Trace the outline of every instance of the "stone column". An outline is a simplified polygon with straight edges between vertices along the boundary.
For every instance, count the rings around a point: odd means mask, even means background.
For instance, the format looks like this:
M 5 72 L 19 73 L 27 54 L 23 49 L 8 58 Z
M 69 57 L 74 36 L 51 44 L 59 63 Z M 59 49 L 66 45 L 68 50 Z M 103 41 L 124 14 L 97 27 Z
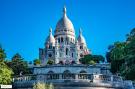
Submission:
M 59 74 L 59 79 L 62 79 L 62 74 Z
M 111 82 L 113 82 L 113 75 L 111 75 L 111 76 L 110 79 L 111 77 Z
M 78 74 L 75 74 L 75 79 L 78 79 Z

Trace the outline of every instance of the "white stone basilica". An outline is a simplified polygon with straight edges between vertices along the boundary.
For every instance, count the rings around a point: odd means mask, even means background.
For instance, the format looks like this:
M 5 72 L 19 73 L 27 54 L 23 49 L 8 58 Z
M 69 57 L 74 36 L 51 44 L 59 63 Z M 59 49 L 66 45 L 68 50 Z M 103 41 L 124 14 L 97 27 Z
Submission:
M 97 63 L 93 65 L 86 65 L 79 63 L 79 59 L 85 55 L 90 54 L 92 54 L 91 53 L 87 47 L 87 45 L 85 41 L 85 38 L 83 37 L 81 29 L 78 37 L 76 40 L 75 31 L 72 22 L 69 20 L 66 14 L 66 9 L 64 6 L 63 12 L 63 16 L 58 22 L 56 26 L 54 37 L 52 34 L 52 30 L 50 27 L 50 32 L 48 37 L 47 38 L 45 43 L 45 47 L 43 49 L 39 48 L 39 57 L 41 60 L 41 65 L 32 66 L 31 68 L 33 73 L 29 75 L 21 75 L 13 78 L 13 89 L 33 89 L 33 84 L 37 83 L 38 82 L 50 83 L 54 85 L 55 89 L 135 89 L 131 87 L 132 82 L 123 81 L 121 77 L 116 75 L 112 75 L 110 71 L 110 64 L 108 63 L 102 63 L 104 64 Z M 52 64 L 48 64 L 49 59 L 50 60 L 54 63 Z
M 50 32 L 48 37 L 47 38 L 45 44 L 45 46 L 42 50 L 40 47 L 39 52 L 39 59 L 41 59 L 43 65 L 47 64 L 48 60 L 50 60 L 54 61 L 55 64 L 61 63 L 65 64 L 69 64 L 74 63 L 79 64 L 79 59 L 85 55 L 89 54 L 90 52 L 88 48 L 87 49 L 87 45 L 84 37 L 83 37 L 81 29 L 80 29 L 78 38 L 76 39 L 74 27 L 72 23 L 68 17 L 67 16 L 66 11 L 66 7 L 64 7 L 63 10 L 63 15 L 62 17 L 58 22 L 56 26 L 54 37 L 52 34 L 52 30 L 50 27 Z

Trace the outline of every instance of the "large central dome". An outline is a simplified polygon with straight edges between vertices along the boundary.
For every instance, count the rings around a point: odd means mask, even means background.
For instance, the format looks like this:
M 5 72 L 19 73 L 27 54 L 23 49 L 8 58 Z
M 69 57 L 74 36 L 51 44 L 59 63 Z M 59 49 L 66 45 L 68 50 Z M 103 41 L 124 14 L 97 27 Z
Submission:
M 74 28 L 72 23 L 68 17 L 67 17 L 66 13 L 66 9 L 64 6 L 63 11 L 63 16 L 58 22 L 56 26 L 55 32 L 54 36 L 57 37 L 59 35 L 68 35 L 75 36 Z

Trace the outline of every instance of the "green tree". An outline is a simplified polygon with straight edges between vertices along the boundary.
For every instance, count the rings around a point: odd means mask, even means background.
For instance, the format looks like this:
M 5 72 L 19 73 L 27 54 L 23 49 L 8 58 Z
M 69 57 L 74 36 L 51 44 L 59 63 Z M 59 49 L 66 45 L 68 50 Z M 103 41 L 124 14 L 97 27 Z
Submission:
M 83 64 L 93 64 L 101 62 L 99 61 L 103 62 L 105 60 L 103 56 L 101 55 L 84 55 L 84 57 L 80 59 L 80 62 Z M 92 63 L 93 62 L 95 63 Z
M 107 60 L 110 60 L 111 64 L 111 70 L 113 73 L 117 73 L 117 72 L 121 74 L 125 79 L 135 80 L 135 75 L 134 77 L 135 73 L 135 28 L 133 29 L 132 29 L 130 33 L 127 36 L 127 38 L 125 42 L 115 42 L 113 46 L 106 55 Z
M 105 58 L 101 55 L 92 55 L 92 60 L 96 62 L 96 63 L 103 62 L 104 62 Z
M 80 62 L 83 64 L 89 64 L 89 62 L 92 58 L 92 55 L 85 55 L 84 57 L 80 59 Z
M 126 43 L 124 42 L 115 42 L 113 46 L 114 47 L 109 50 L 111 52 L 107 52 L 109 53 L 105 55 L 107 55 L 107 60 L 109 60 L 111 61 L 111 72 L 113 73 L 117 73 L 120 69 L 120 68 L 124 62 L 124 58 L 126 55 L 125 46 L 126 48 Z M 110 59 L 108 59 L 108 58 L 109 58 Z
M 109 45 L 108 50 L 108 52 L 106 52 L 106 56 L 107 62 L 109 62 L 110 64 L 111 60 L 111 51 L 114 47 L 114 45 Z
M 127 45 L 126 47 L 127 53 L 127 55 L 125 57 L 125 64 L 123 64 L 125 68 L 121 71 L 124 72 L 122 71 L 127 71 L 125 73 L 125 77 L 126 79 L 135 80 L 135 75 L 134 77 L 135 73 L 135 28 L 133 29 L 132 29 L 130 33 L 129 33 L 126 41 Z
M 95 65 L 97 63 L 95 61 L 91 60 L 87 63 L 91 65 Z
M 134 27 L 128 35 L 127 33 L 127 37 L 126 41 L 129 42 L 134 40 L 135 38 L 135 29 Z
M 33 89 L 54 89 L 54 86 L 51 84 L 47 84 L 42 82 L 38 82 L 33 85 Z
M 34 61 L 34 65 L 37 65 L 41 64 L 41 63 L 40 59 L 34 59 L 33 63 Z
M 12 80 L 12 76 L 13 72 L 12 69 L 9 68 L 4 62 L 5 61 L 0 61 L 0 84 L 11 84 Z
M 111 61 L 111 52 L 106 52 L 106 58 L 108 63 L 112 62 Z
M 134 64 L 130 66 L 129 67 L 125 73 L 125 78 L 129 80 L 135 80 L 135 64 Z
M 54 62 L 52 59 L 49 59 L 47 63 L 47 64 L 51 65 L 55 63 Z
M 8 63 L 8 66 L 11 67 L 14 73 L 14 75 L 28 74 L 30 73 L 30 70 L 28 68 L 28 63 L 25 61 L 24 60 L 19 53 L 17 53 L 12 57 L 12 61 Z
M 46 85 L 43 83 L 37 82 L 39 83 L 35 83 L 33 87 L 33 89 L 46 89 Z
M 3 48 L 1 46 L 0 49 L 0 84 L 10 84 L 12 80 L 12 76 L 13 72 L 12 69 L 9 68 L 5 63 L 6 53 L 5 53 Z
M 1 45 L 0 46 L 0 60 L 5 60 L 6 56 L 5 50 L 3 49 Z

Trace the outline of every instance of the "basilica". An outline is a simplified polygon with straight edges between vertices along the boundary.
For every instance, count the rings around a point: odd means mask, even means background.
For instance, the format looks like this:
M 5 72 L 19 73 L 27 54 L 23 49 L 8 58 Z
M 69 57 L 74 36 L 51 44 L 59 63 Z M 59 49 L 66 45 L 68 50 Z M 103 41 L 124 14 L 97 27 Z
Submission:
M 66 7 L 64 7 L 63 10 L 63 15 L 62 17 L 58 22 L 55 29 L 54 36 L 52 34 L 52 30 L 50 27 L 50 31 L 48 36 L 45 42 L 44 47 L 42 50 L 40 47 L 39 52 L 39 59 L 41 59 L 43 65 L 48 64 L 46 63 L 50 60 L 54 62 L 56 64 L 62 63 L 65 64 L 70 64 L 74 63 L 79 64 L 79 59 L 85 55 L 90 54 L 90 50 L 87 47 L 87 45 L 81 29 L 79 31 L 79 35 L 77 39 L 76 37 L 74 27 L 72 23 L 68 17 L 66 13 Z
M 48 37 L 45 41 L 44 46 L 44 48 L 39 48 L 39 59 L 41 60 L 41 64 L 40 65 L 36 65 L 28 66 L 32 69 L 32 74 L 28 75 L 24 75 L 18 76 L 13 78 L 13 89 L 33 89 L 33 84 L 37 83 L 38 82 L 49 83 L 53 84 L 55 88 L 53 89 L 133 89 L 131 85 L 133 83 L 129 81 L 123 81 L 122 77 L 116 75 L 112 75 L 110 71 L 110 64 L 108 63 L 98 63 L 91 65 L 87 65 L 80 63 L 79 59 L 84 57 L 86 55 L 91 54 L 91 52 L 87 47 L 87 45 L 81 29 L 79 31 L 79 36 L 76 38 L 74 27 L 72 23 L 68 17 L 67 18 L 66 7 L 64 7 L 63 10 L 63 15 L 56 25 L 55 31 L 54 32 L 54 36 L 52 33 L 52 29 L 50 28 Z

